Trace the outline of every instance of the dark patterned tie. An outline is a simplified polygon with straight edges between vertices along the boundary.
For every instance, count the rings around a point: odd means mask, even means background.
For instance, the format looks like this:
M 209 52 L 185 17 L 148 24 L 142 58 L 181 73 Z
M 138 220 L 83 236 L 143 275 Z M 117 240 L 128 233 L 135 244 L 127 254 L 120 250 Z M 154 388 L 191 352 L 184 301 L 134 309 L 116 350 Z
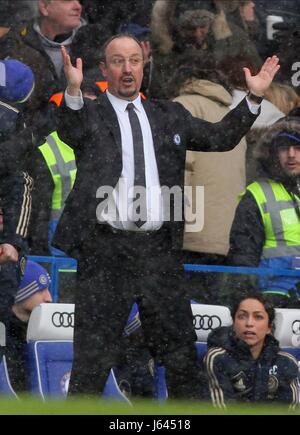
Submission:
M 140 207 L 139 211 L 137 207 L 137 213 L 139 213 L 141 217 L 146 218 L 146 220 L 142 219 L 135 222 L 138 228 L 141 228 L 147 221 L 147 212 L 146 189 L 146 185 L 145 162 L 144 153 L 143 138 L 141 126 L 137 115 L 134 110 L 134 104 L 129 102 L 127 109 L 131 126 L 132 131 L 134 154 L 134 186 L 144 187 L 144 195 L 141 195 L 139 199 Z M 133 196 L 137 199 L 137 193 Z

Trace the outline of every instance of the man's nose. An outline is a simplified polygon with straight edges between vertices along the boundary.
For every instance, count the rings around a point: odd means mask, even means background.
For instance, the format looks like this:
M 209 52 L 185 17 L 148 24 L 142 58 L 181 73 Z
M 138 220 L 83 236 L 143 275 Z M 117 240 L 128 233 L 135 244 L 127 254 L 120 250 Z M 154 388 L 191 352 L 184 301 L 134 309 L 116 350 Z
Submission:
M 130 73 L 132 72 L 132 66 L 129 59 L 128 60 L 124 60 L 123 67 L 123 72 Z
M 44 297 L 44 303 L 52 303 L 53 301 L 52 296 L 49 290 L 47 290 L 46 292 L 45 290 Z
M 82 8 L 82 4 L 81 6 L 80 0 L 73 0 L 74 6 L 74 8 L 80 9 L 81 10 Z
M 295 157 L 296 155 L 296 148 L 292 146 L 290 148 L 289 146 L 288 153 L 288 157 Z

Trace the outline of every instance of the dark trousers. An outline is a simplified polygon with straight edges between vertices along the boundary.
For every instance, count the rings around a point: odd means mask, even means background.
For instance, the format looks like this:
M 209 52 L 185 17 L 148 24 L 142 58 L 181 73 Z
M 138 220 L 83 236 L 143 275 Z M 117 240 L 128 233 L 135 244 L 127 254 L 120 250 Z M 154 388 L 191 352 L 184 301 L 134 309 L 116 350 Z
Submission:
M 120 348 L 122 334 L 133 302 L 138 302 L 144 337 L 152 356 L 166 367 L 169 396 L 173 398 L 200 398 L 195 345 L 196 336 L 194 330 L 190 303 L 184 292 L 183 280 L 184 276 L 179 254 L 172 252 L 170 235 L 167 228 L 151 233 L 137 233 L 113 231 L 105 226 L 100 226 L 85 244 L 79 255 L 78 280 L 75 301 L 76 305 L 74 347 L 74 360 L 70 386 L 70 394 L 99 395 L 103 389 L 111 367 L 117 365 L 120 353 L 125 350 Z

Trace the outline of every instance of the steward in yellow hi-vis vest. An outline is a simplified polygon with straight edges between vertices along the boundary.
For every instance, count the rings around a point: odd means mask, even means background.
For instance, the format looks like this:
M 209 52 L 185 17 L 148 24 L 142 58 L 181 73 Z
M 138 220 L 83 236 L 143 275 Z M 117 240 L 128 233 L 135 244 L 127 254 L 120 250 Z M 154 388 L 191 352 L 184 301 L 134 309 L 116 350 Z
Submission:
M 275 305 L 283 307 L 300 306 L 300 170 L 300 121 L 296 118 L 284 118 L 268 129 L 261 139 L 256 151 L 256 155 L 266 176 L 249 185 L 238 206 L 231 232 L 228 261 L 230 265 L 256 267 L 260 266 L 277 270 L 282 269 L 299 270 L 299 276 L 268 276 L 260 279 L 260 289 L 272 298 Z
M 75 157 L 73 150 L 59 138 L 56 132 L 52 132 L 47 138 L 46 142 L 38 148 L 42 154 L 50 172 L 54 183 L 54 189 L 52 197 L 52 202 L 51 219 L 49 223 L 49 239 L 50 245 L 58 222 L 62 213 L 64 206 L 64 204 L 69 194 L 73 187 L 76 177 L 76 173 L 77 171 Z

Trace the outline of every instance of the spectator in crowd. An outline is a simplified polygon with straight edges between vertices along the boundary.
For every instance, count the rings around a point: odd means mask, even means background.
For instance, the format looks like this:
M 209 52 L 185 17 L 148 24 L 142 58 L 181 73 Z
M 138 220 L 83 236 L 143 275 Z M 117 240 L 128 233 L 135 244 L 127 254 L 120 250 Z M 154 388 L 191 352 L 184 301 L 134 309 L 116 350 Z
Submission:
M 265 94 L 265 98 L 275 106 L 282 112 L 287 115 L 293 110 L 300 106 L 300 97 L 292 87 L 287 85 L 275 82 L 271 86 Z
M 228 264 L 236 266 L 260 267 L 286 269 L 297 269 L 297 259 L 300 255 L 300 126 L 298 118 L 284 118 L 269 128 L 261 139 L 255 154 L 263 169 L 265 177 L 249 185 L 238 206 L 231 231 Z M 296 288 L 297 277 L 276 276 L 260 279 L 260 288 L 268 297 L 272 299 L 275 306 L 280 307 L 299 306 L 299 295 Z
M 262 28 L 265 34 L 262 38 L 258 45 L 259 53 L 264 57 L 269 55 L 275 52 L 280 54 L 280 58 L 282 61 L 282 67 L 278 79 L 287 84 L 291 84 L 290 80 L 293 74 L 292 65 L 300 60 L 295 55 L 298 51 L 298 44 L 297 40 L 299 33 L 299 20 L 300 16 L 299 5 L 299 0 L 274 0 L 270 1 L 266 0 L 255 0 L 256 8 L 256 12 Z M 271 28 L 267 18 L 271 16 L 279 17 L 284 22 L 278 22 L 272 25 Z
M 142 102 L 139 93 L 143 77 L 143 52 L 138 40 L 127 35 L 118 35 L 105 44 L 101 57 L 102 74 L 108 82 L 108 91 L 95 102 L 82 100 L 80 88 L 83 79 L 82 62 L 79 58 L 74 68 L 66 51 L 62 50 L 68 86 L 65 96 L 67 105 L 61 112 L 58 133 L 60 138 L 74 148 L 78 170 L 75 184 L 67 202 L 54 239 L 54 245 L 79 260 L 78 281 L 75 298 L 76 310 L 74 348 L 75 354 L 70 386 L 70 394 L 98 395 L 102 390 L 109 372 L 119 351 L 119 339 L 132 304 L 138 301 L 146 342 L 156 359 L 166 365 L 169 396 L 173 398 L 199 398 L 199 384 L 194 342 L 195 338 L 190 302 L 183 292 L 183 272 L 180 262 L 181 257 L 183 221 L 176 221 L 171 210 L 171 222 L 165 222 L 167 207 L 163 207 L 161 186 L 172 188 L 179 185 L 183 192 L 185 153 L 187 147 L 199 151 L 229 151 L 239 142 L 255 120 L 259 110 L 254 94 L 263 95 L 279 68 L 277 58 L 268 59 L 257 76 L 251 76 L 250 71 L 245 69 L 251 96 L 221 122 L 213 124 L 194 118 L 180 104 L 168 102 Z M 124 179 L 128 179 L 129 189 L 146 186 L 158 195 L 150 208 L 150 196 L 141 195 L 140 202 L 134 193 L 129 198 L 121 192 Z M 100 190 L 112 185 L 112 191 L 103 197 Z M 119 218 L 115 214 L 113 205 L 116 200 Z M 182 194 L 178 209 L 182 210 Z M 144 142 L 147 158 L 143 157 Z M 127 151 L 131 156 L 127 161 Z
M 13 59 L 0 61 L 0 142 L 3 142 L 24 130 L 26 126 L 25 114 L 27 105 L 35 87 L 35 80 L 31 68 L 21 62 Z
M 1 182 L 0 195 L 1 218 L 0 221 L 0 261 L 1 265 L 0 276 L 0 292 L 1 296 L 0 313 L 1 322 L 7 327 L 9 323 L 15 295 L 18 289 L 25 263 L 24 253 L 26 253 L 26 240 L 31 207 L 31 198 L 30 193 L 32 189 L 32 179 L 25 173 L 16 173 L 15 175 L 7 174 L 2 174 Z
M 25 1 L 19 2 L 8 0 L 0 0 L 0 39 L 6 35 L 12 28 L 17 28 L 21 27 L 24 23 L 32 18 L 32 11 L 29 4 L 29 1 Z
M 1 235 L 0 262 L 5 264 L 1 264 L 0 277 L 1 300 L 0 309 L 0 319 L 7 326 L 15 294 L 18 289 L 24 263 L 24 254 L 26 250 L 26 244 L 25 239 L 27 235 L 31 206 L 32 179 L 25 173 L 3 171 L 1 175 L 0 204 L 1 210 L 0 231 Z M 0 142 L 8 140 L 15 140 L 14 134 L 24 131 L 24 122 L 20 106 L 28 99 L 34 88 L 34 77 L 30 68 L 16 60 L 0 61 Z
M 221 265 L 225 263 L 229 248 L 229 235 L 237 204 L 236 198 L 246 185 L 245 161 L 247 144 L 244 138 L 234 150 L 224 153 L 187 152 L 185 185 L 194 189 L 193 196 L 197 196 L 195 190 L 198 186 L 204 186 L 204 227 L 195 232 L 185 231 L 183 245 L 183 262 Z M 198 52 L 187 55 L 185 61 L 173 75 L 173 93 L 177 96 L 174 101 L 181 103 L 193 116 L 212 122 L 218 122 L 230 111 L 229 107 L 232 103 L 231 89 L 227 84 L 227 79 L 216 67 L 209 56 L 204 56 Z M 216 274 L 190 274 L 189 279 L 189 287 L 194 294 L 190 294 L 191 299 L 198 299 L 202 302 L 209 303 L 216 303 L 218 296 Z
M 269 403 L 280 402 L 289 404 L 291 409 L 295 409 L 299 404 L 298 380 L 298 363 L 293 356 L 280 350 L 278 341 L 273 337 L 274 327 L 275 311 L 271 303 L 259 293 L 249 292 L 240 297 L 232 309 L 233 326 L 220 328 L 212 332 L 208 338 L 208 352 L 204 361 L 209 384 L 209 388 L 212 401 L 216 407 L 225 408 L 231 403 L 238 402 L 254 403 L 265 402 Z
M 210 7 L 207 3 L 186 1 L 157 0 L 154 5 L 152 14 L 151 29 L 153 56 L 153 70 L 150 90 L 151 96 L 156 98 L 169 97 L 166 93 L 165 85 L 175 69 L 180 65 L 180 55 L 186 52 L 187 48 L 201 49 L 210 54 L 212 58 L 218 62 L 226 61 L 228 56 L 232 57 L 240 55 L 247 56 L 255 66 L 259 69 L 262 63 L 254 45 L 249 38 L 244 30 L 233 24 L 229 25 L 224 10 L 224 2 L 218 2 L 217 7 L 214 2 L 210 2 Z M 200 44 L 196 41 L 200 37 Z
M 59 91 L 64 88 L 65 82 L 62 65 L 60 51 L 63 44 L 68 50 L 77 31 L 85 23 L 81 17 L 82 7 L 79 0 L 63 1 L 65 0 L 35 0 L 35 4 L 37 8 L 37 17 L 20 29 L 12 29 L 7 35 L 5 43 L 0 44 L 5 51 L 6 44 L 9 48 L 9 57 L 17 59 L 23 62 L 31 67 L 35 75 L 36 81 L 36 89 L 31 104 L 33 122 L 37 108 L 42 108 L 46 109 L 49 99 L 54 92 Z
M 11 59 L 9 60 L 0 61 L 0 142 L 4 141 L 23 130 L 25 127 L 24 111 L 26 104 L 33 92 L 35 84 L 33 72 L 28 66 L 16 60 Z
M 5 350 L 5 354 L 10 380 L 14 390 L 19 393 L 28 391 L 28 382 L 26 374 L 26 352 L 25 350 L 27 327 L 29 319 L 32 312 L 38 305 L 52 302 L 52 297 L 49 289 L 51 281 L 49 275 L 45 269 L 37 263 L 27 259 L 25 271 L 18 290 L 16 294 L 12 310 L 13 314 L 7 327 L 7 340 Z
M 94 24 L 101 24 L 107 39 L 113 34 L 118 33 L 119 29 L 122 24 L 134 23 L 144 27 L 149 27 L 152 7 L 154 0 L 128 0 L 125 2 L 121 0 L 115 0 L 110 3 L 105 0 L 82 0 L 82 2 L 86 17 L 89 23 Z M 105 30 L 109 30 L 109 33 L 105 33 Z
M 249 40 L 253 42 L 257 49 L 256 45 L 260 40 L 264 31 L 265 30 L 261 28 L 259 20 L 256 14 L 256 5 L 254 1 L 250 0 L 214 0 L 218 7 L 225 11 L 226 17 L 230 27 L 234 34 L 236 28 L 242 29 L 246 34 L 248 36 Z

